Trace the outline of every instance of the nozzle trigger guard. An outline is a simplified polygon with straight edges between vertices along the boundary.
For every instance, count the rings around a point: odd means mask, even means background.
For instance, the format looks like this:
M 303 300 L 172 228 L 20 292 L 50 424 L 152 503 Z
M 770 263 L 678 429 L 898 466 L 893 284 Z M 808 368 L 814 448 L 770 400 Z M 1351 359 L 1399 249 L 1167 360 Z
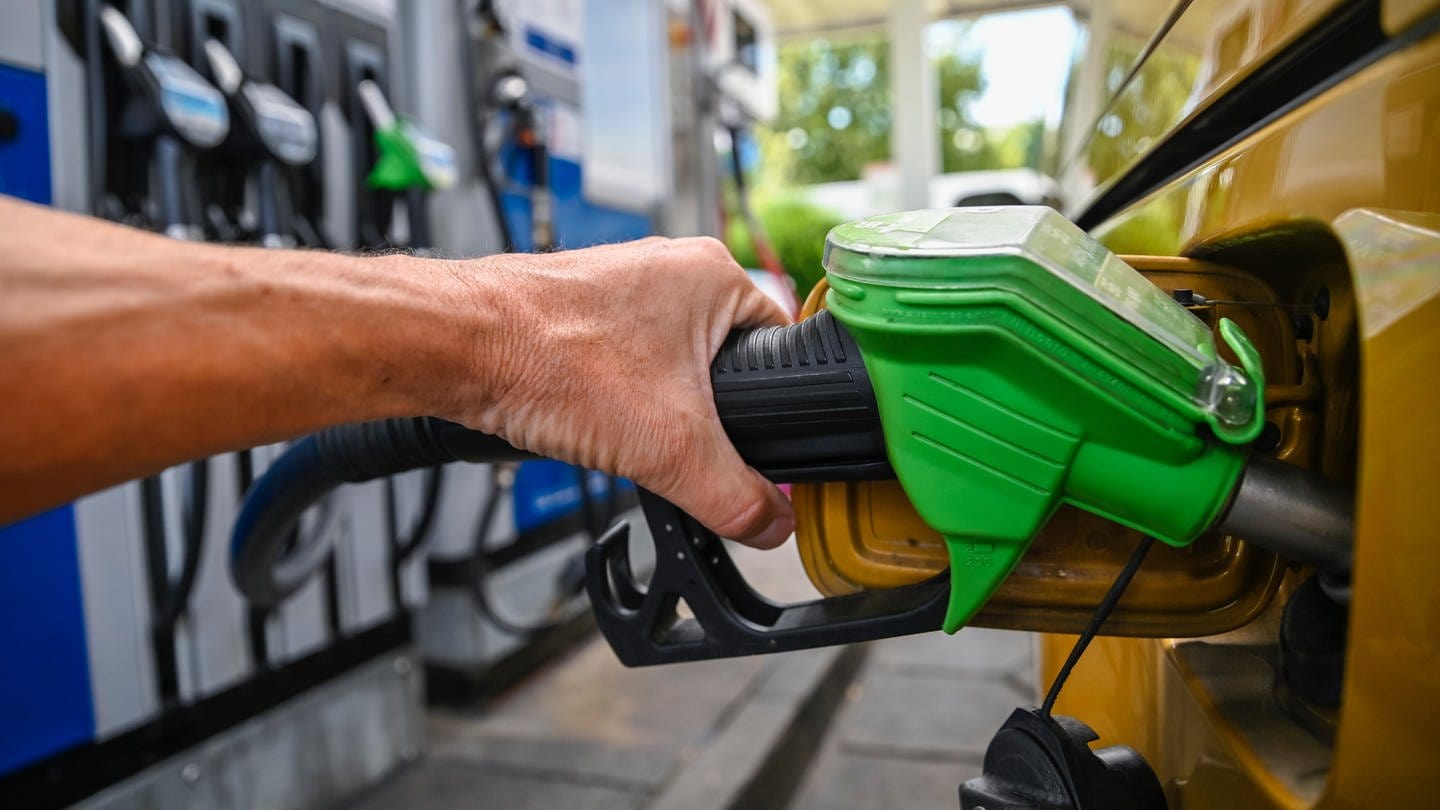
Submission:
M 897 588 L 787 604 L 774 603 L 751 588 L 727 552 L 722 540 L 674 505 L 643 489 L 638 494 L 655 543 L 656 565 L 648 585 L 638 584 L 629 561 L 630 526 L 623 522 L 611 528 L 586 554 L 586 587 L 599 628 L 621 662 L 632 667 L 797 650 L 880 639 L 940 629 L 949 598 L 949 573 L 945 572 L 923 582 Z M 694 618 L 679 616 L 676 608 L 682 598 L 689 606 Z

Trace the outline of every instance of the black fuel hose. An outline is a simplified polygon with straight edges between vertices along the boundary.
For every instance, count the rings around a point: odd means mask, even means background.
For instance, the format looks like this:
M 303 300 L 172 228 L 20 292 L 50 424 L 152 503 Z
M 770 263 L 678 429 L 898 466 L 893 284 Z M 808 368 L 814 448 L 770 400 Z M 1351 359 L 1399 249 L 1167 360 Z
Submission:
M 752 466 L 776 482 L 876 479 L 894 477 L 887 458 L 873 389 L 853 338 L 824 310 L 806 320 L 790 326 L 736 331 L 726 341 L 711 366 L 711 383 L 722 425 L 741 456 Z M 320 538 L 307 538 L 287 549 L 291 529 L 307 508 L 336 487 L 452 462 L 495 462 L 533 458 L 497 437 L 437 418 L 417 417 L 341 426 L 307 437 L 293 444 L 251 488 L 237 518 L 231 548 L 231 573 L 238 588 L 254 605 L 276 605 L 302 584 L 328 551 Z
M 344 483 L 359 483 L 399 473 L 456 461 L 498 461 L 529 457 L 501 439 L 437 418 L 407 418 L 336 427 L 301 439 L 291 445 L 250 488 L 235 524 L 231 547 L 231 575 L 237 587 L 255 607 L 274 607 L 299 588 L 330 552 L 326 535 L 312 535 L 289 542 L 301 514 Z
M 237 518 L 231 548 L 231 572 L 237 586 L 254 606 L 272 608 L 299 587 L 330 550 L 323 542 L 287 543 L 301 514 L 343 482 L 320 460 L 317 436 L 304 438 L 290 446 L 249 489 L 244 503 L 265 503 L 268 508 L 261 510 L 243 509 Z M 260 535 L 278 542 L 241 545 L 241 539 Z
M 526 641 L 553 631 L 564 622 L 551 615 L 536 621 L 526 622 L 511 619 L 496 609 L 489 595 L 488 582 L 495 568 L 484 545 L 492 529 L 503 497 L 512 491 L 512 487 L 501 482 L 501 477 L 497 469 L 483 507 L 474 535 L 475 549 L 469 560 L 470 571 L 466 579 L 467 589 L 477 610 L 502 633 Z
M 444 467 L 437 466 L 425 469 L 422 485 L 423 494 L 420 511 L 411 523 L 410 527 L 403 537 L 398 535 L 398 527 L 394 553 L 396 565 L 407 560 L 422 548 L 432 529 L 438 516 L 440 497 L 443 490 L 444 474 Z M 393 513 L 398 514 L 398 500 L 393 486 L 386 495 Z
M 511 619 L 496 609 L 489 595 L 488 581 L 496 569 L 485 546 L 503 497 L 513 491 L 513 485 L 503 483 L 498 472 L 493 478 L 474 536 L 474 550 L 468 561 L 469 569 L 465 584 L 478 611 L 503 633 L 527 641 L 554 631 L 565 624 L 567 620 L 558 610 L 570 599 L 583 591 L 583 576 L 574 576 L 577 565 L 583 573 L 584 550 L 565 562 L 556 583 L 559 591 L 548 616 L 528 622 Z M 598 542 L 616 515 L 616 478 L 607 475 L 609 491 L 601 517 L 589 485 L 589 471 L 577 468 L 579 481 L 583 523 L 590 543 Z
M 93 214 L 101 218 L 106 214 L 104 201 L 108 176 L 108 114 L 102 36 L 100 30 L 101 0 L 87 0 L 84 8 L 83 29 L 83 43 L 86 65 L 87 112 L 90 136 L 88 146 L 90 197 Z
M 153 620 L 157 624 L 175 626 L 187 608 L 190 595 L 193 591 L 203 553 L 208 511 L 208 495 L 209 459 L 201 459 L 188 464 L 185 469 L 181 519 L 184 555 L 179 575 L 171 582 Z
M 146 541 L 148 582 L 153 612 L 150 622 L 151 642 L 157 665 L 157 688 L 163 701 L 172 702 L 179 698 L 179 664 L 176 647 L 176 627 L 187 609 L 197 576 L 203 551 L 207 521 L 208 479 L 208 459 L 193 461 L 182 469 L 183 479 L 180 570 L 174 578 L 170 575 L 169 556 L 164 511 L 164 497 L 159 476 L 152 476 L 141 481 L 141 502 Z

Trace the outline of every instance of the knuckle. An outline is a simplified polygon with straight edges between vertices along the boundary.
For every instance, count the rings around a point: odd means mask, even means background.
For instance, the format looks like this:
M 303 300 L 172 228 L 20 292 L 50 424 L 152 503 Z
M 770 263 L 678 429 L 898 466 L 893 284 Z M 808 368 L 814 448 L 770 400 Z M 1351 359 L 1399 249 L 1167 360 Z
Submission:
M 730 252 L 723 242 L 712 236 L 701 236 L 694 238 L 696 246 L 700 251 L 705 256 L 717 259 L 730 259 Z

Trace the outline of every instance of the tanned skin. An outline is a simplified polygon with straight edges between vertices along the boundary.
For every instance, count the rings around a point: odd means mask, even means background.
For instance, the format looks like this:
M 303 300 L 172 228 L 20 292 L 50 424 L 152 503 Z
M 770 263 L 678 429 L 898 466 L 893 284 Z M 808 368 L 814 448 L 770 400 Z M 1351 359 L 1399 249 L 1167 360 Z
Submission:
M 717 420 L 707 365 L 731 328 L 785 323 L 786 313 L 755 288 L 721 243 L 709 238 L 659 239 L 539 255 L 513 254 L 470 260 L 429 259 L 397 254 L 372 257 L 184 243 L 161 236 L 0 196 L 0 425 L 0 525 L 95 491 L 191 459 L 291 438 L 331 425 L 403 416 L 437 415 L 505 438 L 525 450 L 624 476 L 670 500 L 719 534 L 765 548 L 781 544 L 793 529 L 793 515 L 785 496 L 738 457 Z

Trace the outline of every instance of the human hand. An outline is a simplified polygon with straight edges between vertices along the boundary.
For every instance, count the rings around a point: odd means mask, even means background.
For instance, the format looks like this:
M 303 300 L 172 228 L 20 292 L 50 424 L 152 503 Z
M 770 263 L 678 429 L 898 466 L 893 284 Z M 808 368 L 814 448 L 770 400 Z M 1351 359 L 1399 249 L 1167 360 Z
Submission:
M 787 323 L 785 311 L 757 289 L 719 241 L 708 238 L 656 239 L 549 254 L 511 254 L 464 263 L 476 308 L 500 317 L 477 335 L 472 376 L 477 385 L 447 418 L 503 437 L 516 446 L 546 456 L 621 475 L 672 502 L 718 534 L 764 549 L 779 545 L 792 533 L 794 521 L 791 505 L 772 483 L 744 463 L 724 433 L 715 408 L 708 367 L 731 329 Z

